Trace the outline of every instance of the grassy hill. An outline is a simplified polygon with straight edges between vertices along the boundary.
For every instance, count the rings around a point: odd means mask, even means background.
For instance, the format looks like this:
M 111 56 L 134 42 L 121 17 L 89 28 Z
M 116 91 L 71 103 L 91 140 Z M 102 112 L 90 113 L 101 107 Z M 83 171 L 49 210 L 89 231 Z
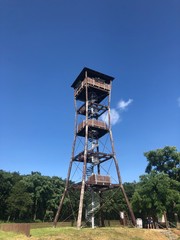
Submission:
M 175 230 L 176 235 L 171 233 L 165 230 L 159 230 L 151 229 L 153 230 L 144 229 L 128 228 L 112 227 L 107 228 L 102 228 L 92 229 L 86 228 L 79 230 L 75 228 L 43 228 L 31 229 L 31 237 L 29 238 L 23 235 L 7 232 L 9 233 L 0 231 L 0 240 L 165 240 L 174 239 L 172 240 L 178 239 L 180 240 L 180 230 Z

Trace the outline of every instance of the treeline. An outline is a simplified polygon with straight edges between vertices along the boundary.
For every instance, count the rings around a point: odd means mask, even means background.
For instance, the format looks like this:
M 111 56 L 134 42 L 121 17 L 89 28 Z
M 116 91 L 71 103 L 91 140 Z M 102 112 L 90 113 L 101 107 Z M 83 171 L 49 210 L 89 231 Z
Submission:
M 173 221 L 180 216 L 180 154 L 175 147 L 166 147 L 145 153 L 148 163 L 146 170 L 145 169 L 146 174 L 142 175 L 139 182 L 128 183 L 124 183 L 124 187 L 127 195 L 131 203 L 136 217 L 140 217 L 144 219 L 150 216 L 155 220 L 165 211 L 169 220 Z M 60 198 L 64 190 L 65 180 L 58 177 L 43 176 L 38 172 L 31 172 L 31 174 L 25 175 L 21 175 L 16 172 L 12 173 L 0 170 L 0 221 L 19 221 L 25 222 L 42 221 L 51 221 L 53 220 L 57 210 Z M 128 212 L 127 207 L 121 192 L 116 189 L 114 190 L 106 191 L 103 195 L 103 200 L 102 209 L 105 219 L 119 219 L 119 212 L 121 211 Z M 76 218 L 79 202 L 79 190 L 72 188 L 68 193 L 64 201 L 62 212 L 59 220 L 68 220 Z M 88 192 L 85 197 L 85 205 L 88 200 Z M 82 215 L 85 216 L 85 211 Z
M 140 180 L 136 187 L 131 203 L 133 207 L 136 216 L 140 215 L 139 216 L 143 218 L 151 216 L 157 222 L 158 216 L 162 216 L 163 213 L 166 212 L 167 216 L 170 221 L 177 221 L 180 216 L 180 154 L 175 147 L 167 146 L 161 149 L 154 150 L 144 153 L 144 155 L 147 159 L 148 164 L 145 170 L 147 174 L 140 176 Z
M 50 220 L 54 214 L 57 209 L 59 198 L 63 192 L 64 186 L 64 182 L 61 178 L 57 177 L 53 177 L 43 176 L 38 172 L 33 172 L 29 175 L 20 175 L 19 173 L 15 172 L 12 173 L 1 170 L 0 173 L 0 219 L 6 221 L 36 221 L 37 219 L 44 220 Z

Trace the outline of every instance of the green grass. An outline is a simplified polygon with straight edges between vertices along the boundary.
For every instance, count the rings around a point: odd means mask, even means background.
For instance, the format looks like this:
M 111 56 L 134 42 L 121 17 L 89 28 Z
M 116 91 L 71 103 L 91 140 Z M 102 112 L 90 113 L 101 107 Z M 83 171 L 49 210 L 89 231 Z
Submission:
M 73 227 L 59 227 L 55 228 L 51 227 L 46 227 L 48 228 L 37 228 L 31 229 L 31 237 L 29 238 L 25 236 L 12 233 L 4 232 L 0 231 L 0 240 L 168 240 L 168 239 L 164 234 L 157 230 L 140 229 L 130 228 L 114 227 L 98 228 L 94 229 L 88 228 L 83 228 L 79 230 L 77 228 Z
M 20 237 L 20 236 L 24 237 L 25 236 L 21 235 L 11 232 L 6 232 L 0 231 L 0 240 L 9 240 L 17 238 L 15 237 Z
M 118 228 L 100 228 L 94 229 L 84 228 L 79 230 L 76 228 L 67 228 L 63 227 L 65 228 L 52 228 L 36 229 L 32 229 L 31 232 L 32 236 L 38 238 L 38 239 L 42 239 L 46 237 L 54 237 L 54 239 L 71 240 L 71 239 L 76 240 L 96 240 L 94 239 L 100 240 L 104 240 L 102 239 L 109 240 L 118 240 L 124 239 L 122 240 L 130 239 L 127 233 L 126 233 L 123 228 L 123 233 L 120 232 Z M 142 240 L 142 238 L 137 239 Z M 134 239 L 132 238 L 132 240 L 136 240 Z

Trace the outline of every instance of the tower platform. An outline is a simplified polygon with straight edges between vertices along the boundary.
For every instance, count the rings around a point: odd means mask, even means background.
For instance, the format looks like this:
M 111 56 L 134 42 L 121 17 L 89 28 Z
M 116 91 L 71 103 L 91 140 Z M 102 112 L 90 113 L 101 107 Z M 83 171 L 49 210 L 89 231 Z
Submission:
M 100 163 L 102 163 L 112 158 L 113 156 L 113 154 L 109 154 L 102 152 L 93 152 L 92 150 L 88 150 L 87 155 L 86 159 L 87 158 L 86 162 L 87 160 L 87 163 L 91 163 L 93 162 L 93 158 L 96 159 L 98 159 Z M 82 151 L 73 158 L 73 161 L 82 162 L 84 162 L 84 151 Z
M 89 138 L 93 137 L 94 139 L 98 139 L 105 135 L 109 131 L 108 127 L 105 122 L 104 122 L 97 120 L 93 119 L 89 119 L 87 120 L 88 128 L 88 136 Z M 85 137 L 86 132 L 85 134 L 86 121 L 85 120 L 79 124 L 77 130 L 77 135 L 80 136 Z
M 107 97 L 111 89 L 111 85 L 110 84 L 111 82 L 114 78 L 105 74 L 101 73 L 91 69 L 85 67 L 78 76 L 75 80 L 71 87 L 73 87 L 75 91 L 74 90 L 74 95 L 77 101 L 78 100 L 86 102 L 86 96 L 89 100 L 90 99 L 92 93 L 96 95 L 97 97 L 97 103 L 100 103 L 103 99 Z M 88 96 L 87 97 L 86 95 L 86 85 L 88 88 Z

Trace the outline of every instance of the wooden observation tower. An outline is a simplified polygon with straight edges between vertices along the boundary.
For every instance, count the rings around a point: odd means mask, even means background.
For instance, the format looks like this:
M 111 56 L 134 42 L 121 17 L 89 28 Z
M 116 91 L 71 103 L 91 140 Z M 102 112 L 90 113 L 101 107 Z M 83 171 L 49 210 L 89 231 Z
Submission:
M 84 204 L 85 194 L 87 191 L 91 193 L 90 196 L 90 209 L 86 210 L 85 218 L 88 219 L 94 229 L 95 223 L 95 211 L 100 210 L 102 205 L 102 196 L 104 191 L 116 188 L 120 188 L 127 204 L 133 225 L 136 225 L 136 221 L 132 210 L 122 184 L 118 162 L 116 158 L 111 128 L 110 107 L 111 85 L 114 78 L 112 77 L 88 68 L 84 68 L 71 86 L 74 90 L 75 118 L 75 125 L 74 140 L 72 148 L 72 155 L 68 171 L 64 193 L 61 198 L 57 212 L 54 221 L 54 226 L 56 226 L 59 216 L 61 212 L 64 200 L 69 188 L 69 183 L 73 165 L 75 163 L 81 166 L 80 180 L 75 186 L 80 189 L 79 204 L 77 219 L 77 228 L 80 228 L 82 224 L 82 220 Z M 112 180 L 115 178 L 108 172 L 105 164 L 109 162 L 113 162 L 117 180 L 114 184 Z M 81 149 L 75 152 L 78 144 L 77 141 L 78 137 L 80 139 Z M 109 145 L 107 149 L 105 143 L 107 136 L 109 139 Z M 98 196 L 98 205 L 97 202 L 97 194 Z M 101 225 L 103 225 L 103 221 L 102 219 Z

